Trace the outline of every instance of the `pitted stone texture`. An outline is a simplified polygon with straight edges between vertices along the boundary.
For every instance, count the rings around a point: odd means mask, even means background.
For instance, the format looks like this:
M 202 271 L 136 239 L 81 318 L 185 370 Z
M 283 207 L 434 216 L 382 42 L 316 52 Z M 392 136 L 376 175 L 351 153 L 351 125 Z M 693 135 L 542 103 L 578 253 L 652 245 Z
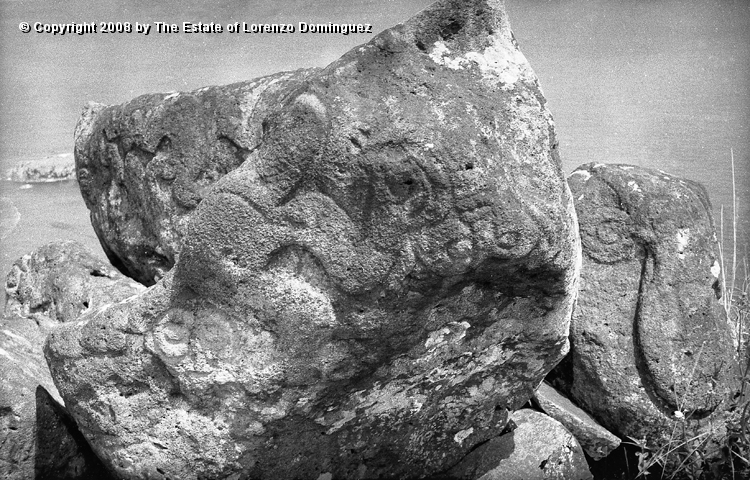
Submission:
M 0 477 L 9 480 L 24 480 L 35 478 L 75 479 L 82 478 L 108 478 L 100 462 L 93 454 L 74 424 L 61 405 L 62 401 L 53 383 L 42 352 L 44 334 L 35 321 L 29 318 L 6 315 L 0 318 L 0 411 Z
M 695 422 L 711 414 L 731 391 L 736 364 L 729 329 L 720 307 L 718 248 L 707 193 L 701 185 L 654 170 L 625 165 L 588 164 L 578 168 L 568 179 L 577 208 L 584 255 L 580 293 L 571 328 L 571 354 L 556 371 L 568 379 L 567 394 L 606 427 L 622 436 L 655 439 L 671 435 L 676 410 Z
M 7 276 L 5 285 L 6 297 L 5 313 L 34 318 L 42 328 L 54 327 L 57 323 L 73 321 L 83 314 L 94 310 L 107 304 L 117 302 L 144 291 L 145 287 L 124 276 L 107 263 L 99 259 L 82 245 L 74 241 L 49 243 L 15 262 Z
M 620 445 L 620 439 L 604 428 L 589 415 L 578 407 L 544 381 L 535 392 L 533 398 L 541 410 L 554 419 L 558 421 L 569 431 L 573 434 L 586 453 L 595 461 L 604 458 Z
M 264 135 L 242 165 L 214 184 L 193 215 L 177 265 L 162 280 L 138 298 L 115 305 L 84 323 L 75 324 L 51 334 L 46 350 L 56 383 L 88 439 L 103 459 L 124 479 L 164 475 L 174 478 L 230 477 L 257 478 L 420 478 L 448 469 L 477 445 L 501 433 L 508 413 L 524 404 L 547 372 L 565 353 L 580 260 L 575 214 L 556 150 L 553 123 L 533 73 L 513 41 L 502 3 L 477 0 L 439 2 L 409 21 L 384 32 L 321 71 L 278 93 L 279 103 L 260 121 Z
M 583 451 L 576 439 L 562 424 L 542 413 L 526 408 L 513 413 L 511 419 L 515 425 L 515 430 L 486 442 L 473 451 L 443 478 L 454 480 L 591 480 L 593 476 L 589 470 Z
M 145 287 L 124 276 L 75 241 L 48 244 L 16 261 L 6 279 L 6 313 L 0 323 L 0 404 L 0 477 L 15 479 L 40 478 L 108 478 L 101 464 L 93 454 L 62 405 L 62 401 L 52 381 L 42 350 L 46 335 L 63 322 L 71 322 L 106 305 L 118 302 L 144 291 Z
M 240 165 L 259 144 L 264 132 L 262 121 L 268 109 L 275 108 L 279 101 L 278 91 L 291 84 L 299 84 L 313 69 L 282 73 L 226 86 L 208 87 L 192 92 L 144 95 L 122 105 L 110 106 L 92 103 L 85 107 L 75 132 L 75 157 L 78 180 L 95 231 L 110 261 L 125 274 L 146 285 L 152 284 L 174 265 L 190 214 L 217 180 Z

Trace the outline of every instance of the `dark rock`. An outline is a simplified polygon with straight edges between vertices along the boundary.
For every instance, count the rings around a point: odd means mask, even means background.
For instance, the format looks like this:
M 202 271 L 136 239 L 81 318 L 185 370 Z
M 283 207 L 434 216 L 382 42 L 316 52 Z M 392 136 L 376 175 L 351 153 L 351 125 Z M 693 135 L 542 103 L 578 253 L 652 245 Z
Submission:
M 97 257 L 82 245 L 74 241 L 67 241 L 48 244 L 16 260 L 7 276 L 5 285 L 6 299 L 5 313 L 35 318 L 39 324 L 45 327 L 62 322 L 74 321 L 82 314 L 112 303 L 118 302 L 145 290 L 143 286 L 122 275 L 111 266 Z
M 151 285 L 173 266 L 191 213 L 217 180 L 240 165 L 258 146 L 264 134 L 263 120 L 266 111 L 280 103 L 279 91 L 292 84 L 299 85 L 313 70 L 299 70 L 220 87 L 208 87 L 192 92 L 144 95 L 122 105 L 112 106 L 90 103 L 84 110 L 75 132 L 75 159 L 79 183 L 95 231 L 110 261 L 125 274 L 146 285 Z
M 588 468 L 583 451 L 573 435 L 559 422 L 544 414 L 530 409 L 523 409 L 513 413 L 512 419 L 516 427 L 513 431 L 492 439 L 477 448 L 447 474 L 446 479 L 461 480 L 587 480 L 594 479 Z
M 41 348 L 44 336 L 34 319 L 5 315 L 0 321 L 0 374 L 0 385 L 0 477 L 11 480 L 24 480 L 32 478 L 49 479 L 81 479 L 90 478 L 105 479 L 109 477 L 100 462 L 93 454 L 72 420 L 61 405 L 62 401 L 52 381 Z
M 272 107 L 258 110 L 257 124 L 263 128 L 242 164 L 202 193 L 175 267 L 148 291 L 77 323 L 62 326 L 49 337 L 45 353 L 68 408 L 100 457 L 121 477 L 220 478 L 419 478 L 443 471 L 505 428 L 508 410 L 519 408 L 565 352 L 580 259 L 574 212 L 557 154 L 553 123 L 534 74 L 515 44 L 501 3 L 481 0 L 439 2 L 404 24 L 386 31 L 301 82 L 280 84 Z M 123 175 L 140 179 L 139 161 L 125 161 Z
M 16 163 L 5 175 L 10 181 L 26 183 L 42 183 L 58 181 L 75 180 L 76 176 L 75 162 L 73 155 L 69 153 L 65 153 L 38 160 L 25 161 Z
M 571 327 L 571 354 L 556 372 L 568 396 L 611 431 L 636 438 L 645 437 L 660 444 L 671 435 L 675 422 L 704 423 L 733 389 L 733 376 L 736 369 L 732 339 L 718 301 L 720 295 L 718 250 L 709 201 L 705 189 L 697 183 L 677 178 L 659 171 L 624 165 L 589 164 L 578 168 L 568 180 L 576 202 L 584 255 L 580 291 Z
M 589 415 L 571 402 L 544 381 L 535 392 L 533 399 L 544 412 L 552 418 L 558 421 L 569 431 L 573 434 L 584 450 L 593 460 L 599 460 L 607 456 L 621 444 L 620 439 L 604 428 Z

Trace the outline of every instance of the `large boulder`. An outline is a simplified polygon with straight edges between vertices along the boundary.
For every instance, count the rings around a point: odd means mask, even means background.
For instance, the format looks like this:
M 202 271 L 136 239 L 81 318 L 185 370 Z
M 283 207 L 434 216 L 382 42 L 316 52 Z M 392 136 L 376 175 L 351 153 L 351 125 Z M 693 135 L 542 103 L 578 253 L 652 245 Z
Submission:
M 569 182 L 576 204 L 584 255 L 579 296 L 571 327 L 571 353 L 556 371 L 558 383 L 574 401 L 609 429 L 617 433 L 662 444 L 673 434 L 675 422 L 687 422 L 698 429 L 732 392 L 737 370 L 730 330 L 720 306 L 719 257 L 708 195 L 702 185 L 654 170 L 625 165 L 586 164 L 572 173 Z
M 264 132 L 244 162 L 209 189 L 193 214 L 176 267 L 145 293 L 51 334 L 45 350 L 55 382 L 84 434 L 102 459 L 122 478 L 410 478 L 421 478 L 450 468 L 477 445 L 501 433 L 509 413 L 527 401 L 544 376 L 568 350 L 567 337 L 580 262 L 575 214 L 557 153 L 554 126 L 534 73 L 514 43 L 502 2 L 484 0 L 438 2 L 404 24 L 387 30 L 301 83 L 290 83 L 277 93 L 278 103 L 259 117 Z
M 75 160 L 80 188 L 95 231 L 108 258 L 122 272 L 146 285 L 151 285 L 173 266 L 190 216 L 212 184 L 242 163 L 258 146 L 264 133 L 262 122 L 268 109 L 276 107 L 281 100 L 278 93 L 288 85 L 301 83 L 312 70 L 302 70 L 277 74 L 247 82 L 217 87 L 206 87 L 194 92 L 144 95 L 122 105 L 113 106 L 91 103 L 85 107 L 75 131 Z

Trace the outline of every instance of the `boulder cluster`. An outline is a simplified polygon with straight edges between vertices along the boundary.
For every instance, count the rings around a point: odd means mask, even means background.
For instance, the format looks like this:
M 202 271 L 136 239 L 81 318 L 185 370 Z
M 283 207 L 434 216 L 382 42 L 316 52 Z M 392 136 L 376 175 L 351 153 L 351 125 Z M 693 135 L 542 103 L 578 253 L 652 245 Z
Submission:
M 0 344 L 5 382 L 0 388 L 0 473 L 9 478 L 231 479 L 593 479 L 587 463 L 605 458 L 628 436 L 660 440 L 680 421 L 702 428 L 718 416 L 734 385 L 732 339 L 719 307 L 717 246 L 708 195 L 700 185 L 659 172 L 625 165 L 586 165 L 564 178 L 553 121 L 536 77 L 514 40 L 502 2 L 495 0 L 441 0 L 411 19 L 381 33 L 325 68 L 301 70 L 193 92 L 145 95 L 120 106 L 87 105 L 76 129 L 76 173 L 93 225 L 110 263 L 105 263 L 73 242 L 49 245 L 17 261 L 6 281 L 7 303 Z

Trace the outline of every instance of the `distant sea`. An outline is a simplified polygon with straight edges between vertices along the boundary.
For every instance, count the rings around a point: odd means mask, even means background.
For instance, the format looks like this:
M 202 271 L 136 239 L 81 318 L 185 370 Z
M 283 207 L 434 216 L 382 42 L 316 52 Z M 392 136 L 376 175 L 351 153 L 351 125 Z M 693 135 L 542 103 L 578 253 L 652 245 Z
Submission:
M 566 172 L 587 162 L 624 163 L 660 169 L 672 174 L 700 182 L 707 187 L 714 210 L 714 220 L 720 237 L 721 214 L 723 209 L 725 249 L 731 257 L 733 197 L 731 151 L 734 155 L 738 232 L 738 258 L 750 258 L 750 52 L 750 0 L 659 1 L 575 0 L 508 0 L 506 4 L 516 38 L 539 78 L 556 123 L 561 154 Z
M 725 238 L 730 239 L 732 193 L 730 151 L 734 152 L 740 235 L 740 256 L 745 255 L 750 231 L 750 3 L 746 0 L 659 1 L 573 0 L 506 0 L 515 36 L 539 78 L 555 120 L 566 173 L 587 162 L 624 163 L 656 168 L 706 184 L 711 195 L 718 227 L 722 204 L 725 216 Z M 0 0 L 0 173 L 19 161 L 72 152 L 74 127 L 83 105 L 90 100 L 111 104 L 124 102 L 143 93 L 193 90 L 209 84 L 225 84 L 282 70 L 325 65 L 351 48 L 370 39 L 368 35 L 194 34 L 100 34 L 56 36 L 19 32 L 18 22 L 161 21 L 170 23 L 246 21 L 256 23 L 334 22 L 372 23 L 376 32 L 402 21 L 431 2 L 423 0 L 246 2 L 239 0 L 223 0 L 208 7 L 198 0 L 153 2 L 138 0 L 132 2 L 71 0 L 62 2 Z M 51 240 L 79 239 L 103 256 L 75 181 L 30 186 L 0 180 L 1 272 L 7 272 L 15 258 Z

